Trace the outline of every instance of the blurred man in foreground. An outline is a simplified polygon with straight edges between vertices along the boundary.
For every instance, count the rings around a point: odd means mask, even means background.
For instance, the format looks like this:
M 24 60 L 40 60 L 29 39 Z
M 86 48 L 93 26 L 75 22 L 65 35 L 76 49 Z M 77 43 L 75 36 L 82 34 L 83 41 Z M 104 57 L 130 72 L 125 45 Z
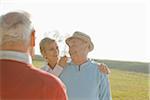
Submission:
M 31 55 L 33 55 L 33 51 L 32 51 L 35 45 L 35 32 L 33 28 L 32 24 L 29 18 L 29 14 L 25 13 L 27 12 L 19 11 L 21 12 L 11 12 L 4 15 L 0 16 L 0 99 L 3 100 L 55 100 L 67 100 L 66 91 L 66 90 L 63 83 L 56 77 L 45 72 L 39 70 L 35 68 L 32 65 Z

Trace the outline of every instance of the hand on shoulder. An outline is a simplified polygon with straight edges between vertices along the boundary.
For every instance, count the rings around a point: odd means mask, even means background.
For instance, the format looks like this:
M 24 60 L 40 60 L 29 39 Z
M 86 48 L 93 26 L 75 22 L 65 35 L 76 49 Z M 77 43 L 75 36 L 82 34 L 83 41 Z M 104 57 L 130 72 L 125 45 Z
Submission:
M 61 57 L 58 63 L 58 65 L 59 65 L 64 68 L 67 64 L 67 58 L 68 60 L 67 56 L 63 56 L 65 57 Z
M 98 66 L 99 71 L 105 74 L 110 74 L 111 72 L 107 65 L 103 63 L 100 63 Z

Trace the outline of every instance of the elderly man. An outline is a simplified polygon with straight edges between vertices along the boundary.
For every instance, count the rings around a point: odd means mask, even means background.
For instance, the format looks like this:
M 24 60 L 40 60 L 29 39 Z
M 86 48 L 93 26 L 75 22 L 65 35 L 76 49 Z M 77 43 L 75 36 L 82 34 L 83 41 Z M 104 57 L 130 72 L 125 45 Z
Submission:
M 31 56 L 29 55 L 34 55 L 32 51 L 34 47 L 35 43 L 35 32 L 34 32 L 32 24 L 29 18 L 29 15 L 25 12 L 21 11 L 19 12 L 10 12 L 4 15 L 0 16 L 0 99 L 3 100 L 55 100 L 67 100 L 66 91 L 64 87 L 64 84 L 56 77 L 47 73 L 34 68 L 32 65 Z
M 68 67 L 65 67 L 61 75 L 60 74 L 60 79 L 64 82 L 67 88 L 67 89 L 69 100 L 111 100 L 111 96 L 109 82 L 107 74 L 104 74 L 99 71 L 97 65 L 98 67 L 98 64 L 91 62 L 87 57 L 88 53 L 93 50 L 94 46 L 89 36 L 81 32 L 76 31 L 72 36 L 66 39 L 66 42 L 69 47 L 69 52 L 72 60 L 73 61 L 66 66 Z

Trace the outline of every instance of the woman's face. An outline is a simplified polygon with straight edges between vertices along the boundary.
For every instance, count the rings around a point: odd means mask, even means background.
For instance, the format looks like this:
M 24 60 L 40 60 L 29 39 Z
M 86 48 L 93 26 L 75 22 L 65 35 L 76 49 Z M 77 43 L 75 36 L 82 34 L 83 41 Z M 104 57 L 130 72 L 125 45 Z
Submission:
M 52 42 L 50 43 L 46 43 L 44 49 L 44 55 L 48 61 L 49 62 L 57 62 L 58 61 L 59 51 L 58 46 L 56 42 Z

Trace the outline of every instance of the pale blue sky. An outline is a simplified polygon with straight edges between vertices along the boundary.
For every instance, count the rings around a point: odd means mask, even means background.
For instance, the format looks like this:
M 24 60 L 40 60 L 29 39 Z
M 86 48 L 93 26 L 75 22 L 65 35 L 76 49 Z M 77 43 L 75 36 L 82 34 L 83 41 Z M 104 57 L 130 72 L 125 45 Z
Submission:
M 104 59 L 120 60 L 133 61 L 141 61 L 150 62 L 150 18 L 150 0 L 100 0 L 102 1 L 96 0 L 38 0 L 40 1 L 34 0 L 0 0 L 0 15 L 8 11 L 15 10 L 19 9 L 27 11 L 31 14 L 35 25 L 36 31 L 36 38 L 37 36 L 36 45 L 36 54 L 40 54 L 38 44 L 40 40 L 44 37 L 44 35 L 48 36 L 52 36 L 52 34 L 57 30 L 61 35 L 72 34 L 75 30 L 81 31 L 90 35 L 95 45 L 95 50 L 89 53 L 89 57 L 93 58 Z M 46 34 L 51 31 L 50 35 Z

